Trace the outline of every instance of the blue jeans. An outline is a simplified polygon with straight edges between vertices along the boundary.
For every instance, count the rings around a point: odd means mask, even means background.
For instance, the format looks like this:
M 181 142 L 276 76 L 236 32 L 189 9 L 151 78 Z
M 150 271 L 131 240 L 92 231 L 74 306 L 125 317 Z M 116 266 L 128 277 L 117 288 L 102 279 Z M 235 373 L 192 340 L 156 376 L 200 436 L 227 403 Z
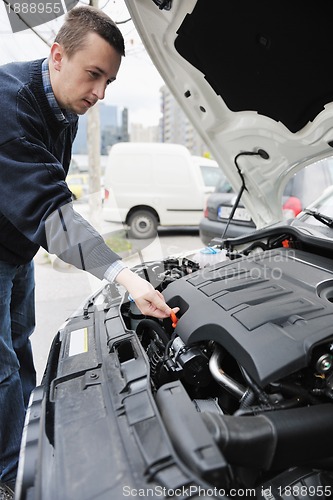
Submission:
M 14 265 L 0 260 L 0 480 L 6 482 L 14 480 L 16 476 L 21 438 L 25 416 L 25 412 L 29 401 L 29 397 L 36 384 L 36 374 L 33 362 L 30 338 L 35 326 L 34 283 L 34 269 L 33 262 L 23 265 Z

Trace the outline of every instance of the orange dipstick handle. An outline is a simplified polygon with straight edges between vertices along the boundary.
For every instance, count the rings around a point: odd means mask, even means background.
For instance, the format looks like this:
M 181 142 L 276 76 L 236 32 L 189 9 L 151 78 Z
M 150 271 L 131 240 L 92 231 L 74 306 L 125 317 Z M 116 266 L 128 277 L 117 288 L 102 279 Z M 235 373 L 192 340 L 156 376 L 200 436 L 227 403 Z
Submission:
M 170 316 L 172 323 L 172 327 L 175 328 L 176 328 L 178 320 L 178 319 L 176 315 L 173 311 L 171 311 Z

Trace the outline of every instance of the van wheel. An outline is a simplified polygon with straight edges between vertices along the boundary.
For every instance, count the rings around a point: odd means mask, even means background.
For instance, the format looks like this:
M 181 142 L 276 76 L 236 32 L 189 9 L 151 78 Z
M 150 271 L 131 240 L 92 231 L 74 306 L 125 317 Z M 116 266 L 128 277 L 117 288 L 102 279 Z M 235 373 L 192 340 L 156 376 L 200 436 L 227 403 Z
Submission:
M 151 211 L 147 210 L 138 210 L 131 215 L 128 222 L 129 228 L 129 236 L 134 239 L 143 239 L 152 238 L 156 236 L 157 232 L 157 219 L 155 215 Z

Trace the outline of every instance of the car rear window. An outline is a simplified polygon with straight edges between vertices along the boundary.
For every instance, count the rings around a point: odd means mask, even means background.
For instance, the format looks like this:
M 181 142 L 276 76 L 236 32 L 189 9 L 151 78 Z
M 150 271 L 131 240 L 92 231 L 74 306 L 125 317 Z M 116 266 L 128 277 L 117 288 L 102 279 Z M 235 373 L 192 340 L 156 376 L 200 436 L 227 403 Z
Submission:
M 215 192 L 222 193 L 233 193 L 234 191 L 230 183 L 226 177 L 222 178 L 218 184 L 217 184 Z

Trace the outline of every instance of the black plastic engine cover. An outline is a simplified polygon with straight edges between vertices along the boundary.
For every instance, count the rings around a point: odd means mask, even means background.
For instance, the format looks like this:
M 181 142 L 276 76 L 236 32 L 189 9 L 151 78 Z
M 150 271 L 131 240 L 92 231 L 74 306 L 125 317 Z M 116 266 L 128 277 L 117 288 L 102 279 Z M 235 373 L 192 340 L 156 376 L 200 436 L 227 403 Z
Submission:
M 333 266 L 331 260 L 296 250 L 280 248 L 251 257 L 228 261 L 201 270 L 168 286 L 163 294 L 170 305 L 180 307 L 179 317 L 176 332 L 188 346 L 203 340 L 214 340 L 226 349 L 243 366 L 256 382 L 262 386 L 308 366 L 313 346 L 333 337 L 333 305 L 330 299 L 333 294 Z

